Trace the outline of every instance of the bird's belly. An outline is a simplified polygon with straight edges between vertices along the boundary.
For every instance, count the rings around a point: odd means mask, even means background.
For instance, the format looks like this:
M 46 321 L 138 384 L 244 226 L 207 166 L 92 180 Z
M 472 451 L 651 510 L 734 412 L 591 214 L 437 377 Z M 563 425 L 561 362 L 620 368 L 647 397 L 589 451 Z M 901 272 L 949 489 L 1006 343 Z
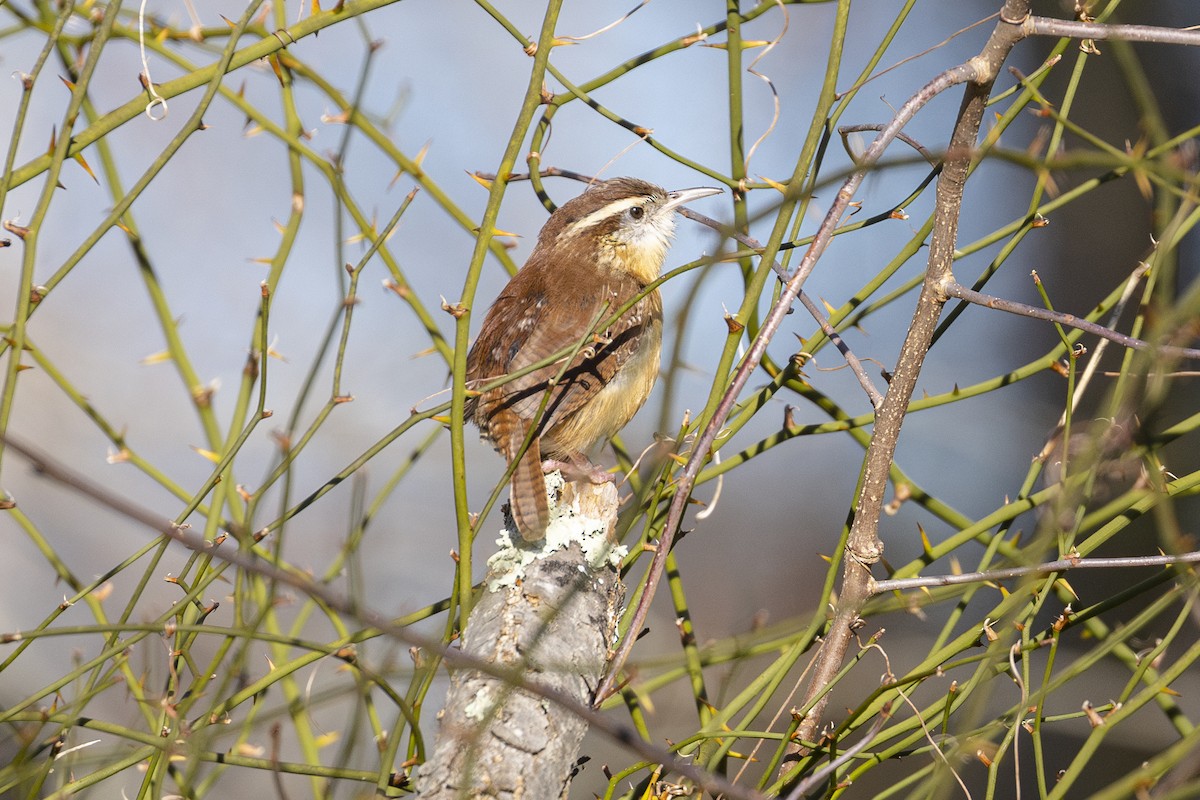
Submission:
M 596 396 L 577 412 L 548 432 L 544 440 L 543 451 L 552 457 L 564 457 L 575 454 L 585 454 L 602 441 L 612 437 L 626 425 L 643 405 L 651 392 L 659 371 L 661 346 L 661 322 L 655 319 L 642 336 L 641 346 Z

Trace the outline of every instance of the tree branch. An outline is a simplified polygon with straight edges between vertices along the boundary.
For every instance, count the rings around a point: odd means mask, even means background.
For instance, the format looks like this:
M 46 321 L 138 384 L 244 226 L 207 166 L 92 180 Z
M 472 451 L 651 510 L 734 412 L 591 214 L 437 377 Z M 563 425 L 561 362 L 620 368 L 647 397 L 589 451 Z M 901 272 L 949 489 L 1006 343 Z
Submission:
M 1153 26 L 1110 24 L 1058 19 L 1035 16 L 1028 16 L 1021 25 L 1023 36 L 1036 35 L 1083 39 L 1115 40 L 1196 46 L 1200 46 L 1200 30 L 1185 30 Z
M 663 764 L 666 769 L 687 778 L 706 791 L 739 800 L 758 800 L 764 796 L 750 789 L 733 785 L 726 780 L 676 756 L 668 750 L 645 740 L 632 730 L 555 687 L 529 678 L 518 669 L 492 663 L 444 643 L 439 639 L 396 624 L 379 613 L 334 593 L 305 573 L 280 568 L 248 551 L 221 549 L 218 541 L 211 541 L 100 486 L 30 446 L 5 435 L 3 441 L 6 447 L 26 458 L 38 473 L 159 534 L 174 540 L 188 548 L 292 588 L 330 608 L 400 642 L 418 647 L 460 669 L 474 670 L 503 680 L 510 689 L 531 693 L 553 703 L 652 763 Z
M 1076 569 L 1103 569 L 1188 564 L 1200 562 L 1200 550 L 1175 556 L 1164 555 L 1103 558 L 1086 558 L 1072 556 L 1041 564 L 960 574 L 870 581 L 869 588 L 872 595 L 915 588 L 945 586 L 1003 580 L 1031 575 L 1040 575 Z
M 709 457 L 709 452 L 751 374 L 757 369 L 769 343 L 779 328 L 808 277 L 827 248 L 857 189 L 888 146 L 913 116 L 933 98 L 950 87 L 974 79 L 977 64 L 969 62 L 947 70 L 935 78 L 902 105 L 890 123 L 882 130 L 859 160 L 858 167 L 843 184 L 795 272 L 785 284 L 780 296 L 768 313 L 710 420 L 696 441 L 687 464 L 678 479 L 666 522 L 628 631 L 614 655 L 607 674 L 597 693 L 596 702 L 602 702 L 614 689 L 620 672 L 647 617 L 650 603 L 661 580 L 667 558 L 697 476 Z
M 826 686 L 837 675 L 860 619 L 859 614 L 870 594 L 870 567 L 881 558 L 883 547 L 877 533 L 886 487 L 899 433 L 946 297 L 940 288 L 952 278 L 952 269 L 963 191 L 990 89 L 1011 48 L 1025 35 L 1017 22 L 1027 17 L 1030 0 L 1007 0 L 995 29 L 979 55 L 950 72 L 969 80 L 937 185 L 934 228 L 931 239 L 925 279 L 912 322 L 881 408 L 878 412 L 867 454 L 843 563 L 842 583 L 830 628 L 816 660 L 802 706 L 811 707 L 779 769 L 782 777 L 805 751 L 799 741 L 813 740 L 829 698 Z
M 1105 326 L 1082 319 L 1077 316 L 988 295 L 966 288 L 951 278 L 941 289 L 946 295 L 989 308 L 1052 322 L 1084 331 L 1133 349 L 1142 350 L 1153 350 L 1167 356 L 1178 358 L 1200 359 L 1200 349 L 1186 348 L 1168 345 L 1158 345 L 1117 332 Z
M 606 662 L 608 645 L 615 635 L 624 589 L 612 558 L 612 533 L 617 521 L 618 499 L 615 484 L 565 483 L 551 484 L 551 520 L 544 547 L 537 550 L 510 544 L 491 560 L 484 590 L 463 631 L 462 652 L 497 667 L 515 667 L 540 684 L 557 689 L 580 705 L 586 704 Z M 515 688 L 502 677 L 477 670 L 456 668 L 451 673 L 451 686 L 440 714 L 438 737 L 416 780 L 421 800 L 516 797 L 565 798 L 576 767 L 580 745 L 588 728 L 587 720 L 563 706 L 545 702 L 541 695 Z M 508 521 L 507 529 L 515 534 L 515 525 Z M 552 487 L 562 485 L 561 497 Z
M 833 774 L 842 766 L 848 763 L 873 742 L 875 737 L 891 718 L 891 706 L 890 702 L 884 705 L 875 721 L 858 742 L 843 751 L 833 760 L 829 762 L 797 784 L 795 788 L 787 795 L 787 800 L 798 800 L 805 795 L 813 791 Z

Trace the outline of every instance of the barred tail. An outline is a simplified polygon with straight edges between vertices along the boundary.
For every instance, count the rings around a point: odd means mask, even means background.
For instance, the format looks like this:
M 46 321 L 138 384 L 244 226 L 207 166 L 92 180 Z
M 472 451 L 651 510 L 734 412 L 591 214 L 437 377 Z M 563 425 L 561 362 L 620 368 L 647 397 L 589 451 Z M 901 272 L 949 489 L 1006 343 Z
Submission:
M 539 440 L 535 437 L 517 464 L 511 477 L 510 490 L 510 501 L 512 516 L 523 539 L 531 542 L 543 539 L 549 522 L 549 512 L 545 484 L 545 478 L 542 468 Z M 521 440 L 517 440 L 513 449 L 519 448 Z

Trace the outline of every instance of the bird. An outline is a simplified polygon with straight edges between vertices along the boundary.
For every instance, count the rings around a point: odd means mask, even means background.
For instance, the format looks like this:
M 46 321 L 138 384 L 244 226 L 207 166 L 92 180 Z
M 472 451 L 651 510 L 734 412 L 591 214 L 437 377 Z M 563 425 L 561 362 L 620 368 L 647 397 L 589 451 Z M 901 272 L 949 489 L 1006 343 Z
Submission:
M 723 191 L 718 188 L 702 187 L 670 191 L 640 179 L 625 177 L 597 182 L 555 210 L 541 229 L 533 252 L 492 304 L 466 360 L 467 396 L 465 416 L 478 427 L 482 438 L 504 456 L 511 469 L 509 510 L 523 540 L 534 543 L 544 538 L 549 518 L 544 472 L 560 468 L 572 481 L 585 478 L 597 484 L 613 478 L 591 462 L 587 454 L 626 425 L 648 398 L 659 372 L 662 326 L 662 299 L 657 289 L 645 291 L 658 278 L 675 229 L 675 212 L 685 204 Z M 569 348 L 575 348 L 573 356 L 539 367 L 493 389 L 482 388 L 507 375 L 527 368 Z M 620 309 L 640 296 L 616 321 L 609 321 Z

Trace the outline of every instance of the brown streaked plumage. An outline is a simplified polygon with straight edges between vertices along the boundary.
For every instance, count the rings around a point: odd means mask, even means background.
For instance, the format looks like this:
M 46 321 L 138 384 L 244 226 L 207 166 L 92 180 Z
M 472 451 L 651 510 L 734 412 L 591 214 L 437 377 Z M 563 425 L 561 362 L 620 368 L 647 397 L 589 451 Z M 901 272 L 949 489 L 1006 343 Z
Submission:
M 467 385 L 474 390 L 505 375 L 526 368 L 582 341 L 582 348 L 568 365 L 560 360 L 468 400 L 466 414 L 510 464 L 517 460 L 510 486 L 512 516 L 524 540 L 541 540 L 549 522 L 542 458 L 588 465 L 587 454 L 594 446 L 616 434 L 644 404 L 658 375 L 663 307 L 657 290 L 646 295 L 611 325 L 592 333 L 591 327 L 607 319 L 658 277 L 674 229 L 676 209 L 689 201 L 721 191 L 707 188 L 671 192 L 636 178 L 619 178 L 599 183 L 557 209 L 542 228 L 534 252 L 490 307 L 467 361 Z M 523 456 L 516 458 L 532 428 L 533 437 Z

